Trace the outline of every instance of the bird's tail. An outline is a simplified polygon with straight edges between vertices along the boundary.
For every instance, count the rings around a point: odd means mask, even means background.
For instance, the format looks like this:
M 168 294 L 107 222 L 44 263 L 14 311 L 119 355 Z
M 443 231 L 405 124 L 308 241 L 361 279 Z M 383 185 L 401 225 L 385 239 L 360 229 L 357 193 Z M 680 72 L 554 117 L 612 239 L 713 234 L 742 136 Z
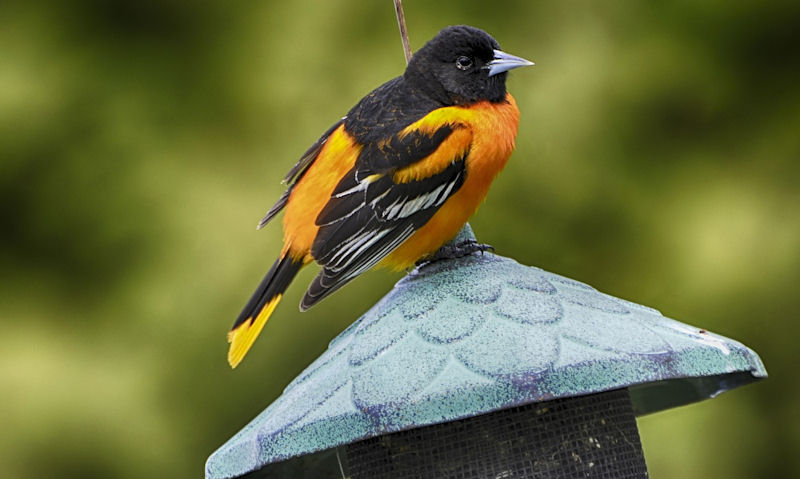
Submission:
M 293 259 L 288 253 L 284 253 L 281 257 L 277 259 L 260 284 L 240 314 L 228 335 L 229 348 L 228 361 L 231 367 L 235 368 L 242 360 L 261 331 L 291 282 L 305 263 L 303 259 Z

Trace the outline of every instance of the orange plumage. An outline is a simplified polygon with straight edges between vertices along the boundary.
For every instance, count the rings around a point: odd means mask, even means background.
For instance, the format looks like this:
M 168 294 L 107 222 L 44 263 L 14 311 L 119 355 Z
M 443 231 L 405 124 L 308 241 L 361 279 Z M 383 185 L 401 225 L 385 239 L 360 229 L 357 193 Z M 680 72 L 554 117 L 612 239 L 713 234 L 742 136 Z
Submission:
M 533 63 L 505 53 L 487 33 L 469 26 L 447 27 L 412 57 L 404 75 L 388 82 L 366 96 L 311 147 L 287 176 L 289 187 L 259 225 L 263 225 L 285 208 L 283 251 L 248 302 L 229 334 L 229 362 L 234 368 L 246 354 L 298 271 L 314 260 L 323 268 L 309 287 L 300 308 L 307 309 L 376 264 L 402 270 L 431 255 L 453 237 L 483 201 L 494 178 L 503 169 L 513 149 L 520 116 L 515 100 L 505 89 L 506 71 Z
M 318 156 L 301 180 L 298 181 L 289 198 L 283 220 L 284 236 L 284 248 L 282 254 L 288 253 L 294 258 L 301 259 L 309 255 L 318 230 L 315 220 L 322 209 L 331 197 L 333 190 L 346 173 L 352 169 L 361 149 L 354 139 L 346 133 L 343 124 L 333 132 L 323 147 Z
M 464 108 L 454 107 L 452 112 L 447 112 L 455 116 L 461 115 L 462 123 L 468 125 L 471 131 L 471 145 L 470 152 L 466 159 L 467 176 L 463 186 L 442 206 L 426 224 L 382 261 L 381 264 L 396 269 L 404 269 L 411 266 L 418 260 L 434 252 L 453 237 L 474 213 L 487 195 L 490 184 L 506 164 L 514 148 L 519 120 L 519 111 L 512 95 L 507 93 L 507 102 L 498 104 L 483 102 Z M 444 119 L 434 118 L 436 122 Z M 458 148 L 464 148 L 463 144 Z

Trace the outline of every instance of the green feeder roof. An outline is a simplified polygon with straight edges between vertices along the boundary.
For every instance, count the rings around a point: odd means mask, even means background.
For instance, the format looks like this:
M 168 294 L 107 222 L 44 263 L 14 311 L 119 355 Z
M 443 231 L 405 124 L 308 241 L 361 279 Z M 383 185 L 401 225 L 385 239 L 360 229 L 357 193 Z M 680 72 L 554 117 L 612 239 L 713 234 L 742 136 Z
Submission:
M 205 476 L 210 479 L 236 477 L 266 466 L 263 477 L 296 477 L 296 468 L 325 459 L 335 447 L 391 432 L 464 418 L 534 402 L 629 387 L 635 411 L 641 415 L 701 400 L 767 376 L 758 354 L 738 342 L 664 317 L 656 310 L 598 292 L 586 284 L 533 267 L 524 266 L 511 259 L 487 253 L 422 266 L 398 282 L 391 292 L 331 342 L 328 349 L 286 388 L 283 395 L 208 458 Z

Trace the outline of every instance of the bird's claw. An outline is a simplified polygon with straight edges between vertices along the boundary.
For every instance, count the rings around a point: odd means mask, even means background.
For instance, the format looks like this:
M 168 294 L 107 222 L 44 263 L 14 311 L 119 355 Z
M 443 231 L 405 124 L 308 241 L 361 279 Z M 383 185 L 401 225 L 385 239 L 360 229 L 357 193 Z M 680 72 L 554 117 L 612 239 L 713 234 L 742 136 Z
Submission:
M 477 252 L 483 253 L 487 251 L 494 252 L 494 247 L 487 244 L 479 243 L 474 240 L 466 240 L 455 244 L 447 244 L 443 246 L 433 254 L 417 261 L 415 265 L 420 266 L 442 260 L 461 258 Z

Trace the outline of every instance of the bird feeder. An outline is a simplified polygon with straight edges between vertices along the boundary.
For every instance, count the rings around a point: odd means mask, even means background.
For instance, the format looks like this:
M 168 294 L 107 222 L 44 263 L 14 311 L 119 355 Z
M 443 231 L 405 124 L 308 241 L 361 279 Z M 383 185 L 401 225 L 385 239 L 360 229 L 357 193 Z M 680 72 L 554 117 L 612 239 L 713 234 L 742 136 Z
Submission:
M 432 478 L 635 478 L 648 476 L 634 417 L 702 400 L 766 377 L 765 368 L 755 352 L 733 340 L 664 317 L 656 310 L 607 295 L 585 284 L 489 252 L 422 265 L 397 283 L 393 290 L 331 342 L 329 348 L 287 387 L 280 397 L 207 459 L 206 478 Z M 467 225 L 455 241 L 475 238 Z

